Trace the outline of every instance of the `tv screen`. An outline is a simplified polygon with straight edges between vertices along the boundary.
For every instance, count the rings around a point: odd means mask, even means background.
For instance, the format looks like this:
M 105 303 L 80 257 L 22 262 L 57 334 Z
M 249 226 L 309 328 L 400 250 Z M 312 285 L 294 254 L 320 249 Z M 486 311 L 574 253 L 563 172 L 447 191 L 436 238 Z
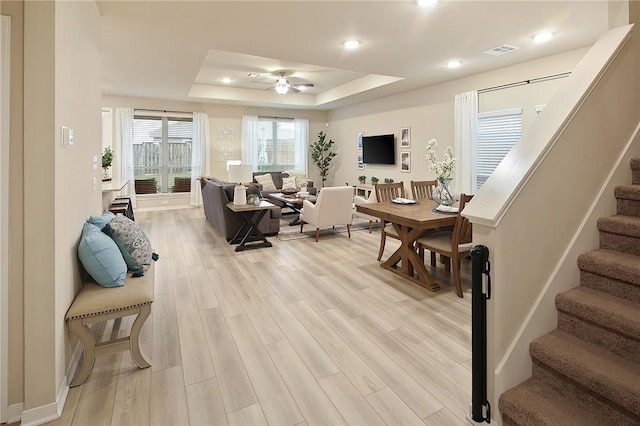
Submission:
M 363 156 L 363 163 L 374 164 L 395 164 L 395 139 L 393 134 L 387 134 L 389 135 L 365 136 L 362 138 Z

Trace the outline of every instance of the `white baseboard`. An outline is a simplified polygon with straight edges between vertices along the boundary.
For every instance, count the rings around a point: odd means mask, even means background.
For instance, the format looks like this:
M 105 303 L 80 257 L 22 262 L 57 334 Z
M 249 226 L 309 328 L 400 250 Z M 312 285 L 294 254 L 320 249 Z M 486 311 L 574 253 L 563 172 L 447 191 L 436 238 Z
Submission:
M 56 398 L 56 402 L 31 409 L 26 411 L 22 411 L 23 407 L 22 403 L 13 405 L 9 409 L 9 423 L 20 421 L 22 426 L 35 426 L 59 419 L 62 413 L 69 391 L 69 384 L 75 375 L 82 353 L 82 345 L 78 342 L 71 360 L 69 368 Z M 16 410 L 20 407 L 20 412 L 11 412 L 13 406 Z
M 8 416 L 7 423 L 9 424 L 14 423 L 18 423 L 20 422 L 22 418 L 23 408 L 23 403 L 19 403 L 11 405 L 8 408 Z

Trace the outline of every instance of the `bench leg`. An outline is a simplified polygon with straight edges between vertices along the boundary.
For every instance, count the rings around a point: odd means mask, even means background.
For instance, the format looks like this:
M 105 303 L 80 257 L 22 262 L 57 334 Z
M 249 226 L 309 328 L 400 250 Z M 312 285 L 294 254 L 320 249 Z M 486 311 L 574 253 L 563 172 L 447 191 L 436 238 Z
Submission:
M 146 368 L 152 365 L 145 359 L 140 350 L 139 341 L 139 337 L 141 329 L 145 321 L 150 314 L 151 310 L 151 304 L 148 305 L 144 305 L 140 307 L 140 311 L 135 320 L 132 326 L 129 339 L 130 351 L 132 357 L 137 366 L 141 368 Z
M 87 326 L 82 324 L 82 319 L 73 319 L 75 320 L 70 320 L 69 325 L 70 330 L 77 336 L 82 343 L 83 347 L 82 357 L 80 363 L 80 368 L 70 385 L 70 387 L 74 387 L 83 384 L 89 375 L 94 365 L 96 356 L 95 355 L 95 341 L 91 332 Z

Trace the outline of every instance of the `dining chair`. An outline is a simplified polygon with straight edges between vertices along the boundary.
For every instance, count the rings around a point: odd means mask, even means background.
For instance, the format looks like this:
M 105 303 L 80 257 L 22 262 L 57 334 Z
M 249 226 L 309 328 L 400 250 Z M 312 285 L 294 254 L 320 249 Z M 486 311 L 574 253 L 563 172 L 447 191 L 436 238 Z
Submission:
M 390 202 L 394 199 L 400 197 L 405 197 L 404 182 L 398 182 L 394 183 L 375 184 L 374 186 L 377 202 Z M 386 223 L 383 221 L 381 228 L 381 239 L 378 257 L 377 260 L 380 261 L 382 257 L 384 250 L 387 236 L 400 240 L 400 238 L 395 229 L 391 223 Z
M 432 199 L 432 194 L 437 182 L 436 180 L 428 180 L 426 181 L 411 181 L 410 185 L 411 185 L 412 196 L 414 200 L 425 199 Z
M 448 273 L 453 268 L 454 281 L 457 295 L 462 298 L 463 296 L 460 277 L 460 261 L 462 257 L 468 257 L 472 246 L 472 224 L 461 214 L 465 206 L 473 197 L 473 195 L 460 194 L 458 212 L 455 224 L 452 231 L 445 231 L 424 235 L 417 240 L 417 245 L 419 249 L 432 251 L 431 253 L 438 253 L 445 258 L 445 269 Z
M 302 232 L 304 224 L 308 223 L 316 227 L 315 238 L 318 243 L 320 227 L 340 225 L 346 225 L 349 238 L 351 237 L 352 207 L 353 188 L 348 186 L 341 186 L 339 187 L 325 187 L 320 191 L 315 204 L 305 199 L 303 202 L 303 207 L 300 213 L 300 219 L 301 223 L 300 232 Z
M 368 198 L 358 195 L 354 195 L 353 200 L 353 214 L 363 218 L 369 220 L 369 233 L 372 233 L 373 223 L 374 221 L 378 221 L 380 218 L 373 216 L 357 211 L 357 205 L 365 205 L 371 203 L 377 203 L 376 192 L 372 190 Z

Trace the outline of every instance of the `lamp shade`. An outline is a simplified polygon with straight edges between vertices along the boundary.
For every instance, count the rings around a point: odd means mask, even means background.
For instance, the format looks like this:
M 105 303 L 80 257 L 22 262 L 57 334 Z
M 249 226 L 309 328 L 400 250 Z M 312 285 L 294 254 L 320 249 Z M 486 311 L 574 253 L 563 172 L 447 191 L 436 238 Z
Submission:
M 253 179 L 252 169 L 253 169 L 251 165 L 229 165 L 228 174 L 228 181 L 236 183 L 251 182 Z
M 227 160 L 226 165 L 226 169 L 228 173 L 229 169 L 229 166 L 234 165 L 239 165 L 241 164 L 241 160 Z

